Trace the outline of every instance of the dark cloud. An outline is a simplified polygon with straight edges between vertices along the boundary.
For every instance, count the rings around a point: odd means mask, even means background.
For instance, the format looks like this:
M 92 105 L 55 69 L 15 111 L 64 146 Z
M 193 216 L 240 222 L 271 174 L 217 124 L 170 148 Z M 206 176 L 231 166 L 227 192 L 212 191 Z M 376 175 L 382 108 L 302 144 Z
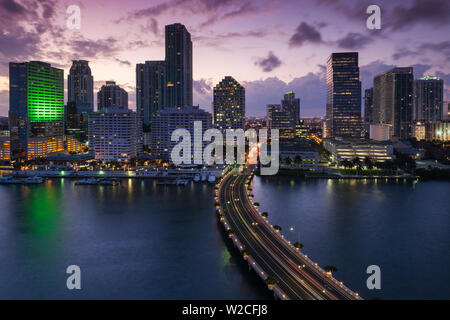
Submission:
M 103 39 L 95 40 L 84 38 L 75 39 L 69 42 L 70 48 L 73 53 L 77 58 L 90 59 L 103 56 L 104 57 L 109 57 L 114 55 L 121 49 L 118 45 L 118 41 L 110 36 L 109 38 Z
M 350 32 L 344 37 L 338 40 L 337 40 L 336 44 L 341 48 L 349 49 L 354 50 L 361 49 L 365 47 L 365 45 L 373 41 L 373 36 L 369 36 L 363 35 L 359 33 Z
M 414 0 L 413 4 L 409 7 L 395 6 L 392 12 L 392 23 L 391 25 L 394 30 L 410 27 L 414 24 L 421 23 L 428 23 L 434 25 L 447 25 L 450 21 L 450 2 L 447 0 L 429 0 L 425 1 L 421 0 Z
M 10 14 L 17 15 L 23 15 L 26 13 L 26 9 L 21 4 L 17 3 L 13 0 L 2 0 L 0 3 L 0 10 L 1 10 Z
M 270 72 L 278 67 L 282 64 L 281 60 L 276 56 L 274 54 L 271 50 L 267 57 L 258 59 L 259 60 L 254 63 L 258 66 L 261 67 L 264 72 Z
M 212 95 L 212 84 L 210 80 L 205 79 L 201 79 L 199 80 L 195 80 L 193 81 L 193 85 L 194 93 L 201 95 L 209 94 Z
M 158 23 L 156 19 L 154 18 L 149 18 L 151 19 L 147 20 L 147 24 L 145 26 L 141 27 L 141 31 L 145 33 L 150 32 L 157 36 L 158 36 L 159 32 Z
M 313 43 L 322 43 L 323 41 L 320 32 L 314 27 L 304 22 L 302 22 L 297 28 L 295 32 L 291 37 L 289 41 L 289 45 L 292 47 L 299 47 L 308 42 Z

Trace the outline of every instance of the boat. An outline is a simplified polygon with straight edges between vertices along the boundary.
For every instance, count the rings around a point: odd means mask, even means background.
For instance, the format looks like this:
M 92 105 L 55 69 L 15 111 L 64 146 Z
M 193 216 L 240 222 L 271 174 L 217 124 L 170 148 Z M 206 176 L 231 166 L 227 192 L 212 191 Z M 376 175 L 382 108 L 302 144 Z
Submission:
M 93 178 L 90 178 L 86 179 L 82 179 L 75 182 L 76 185 L 97 185 L 99 181 L 97 179 Z
M 213 175 L 209 175 L 208 180 L 209 183 L 214 183 L 216 179 L 217 178 Z
M 118 185 L 118 183 L 117 179 L 111 178 L 113 179 L 103 179 L 99 181 L 98 182 L 99 185 L 107 185 L 114 186 Z
M 194 182 L 198 182 L 202 179 L 201 178 L 199 174 L 195 174 L 194 178 Z
M 24 178 L 16 178 L 9 176 L 2 176 L 4 177 L 0 177 L 0 184 L 40 184 L 44 182 L 44 180 L 42 177 L 36 176 Z
M 201 179 L 201 181 L 206 181 L 207 179 L 207 178 L 206 174 L 202 174 Z
M 180 185 L 184 186 L 188 184 L 189 181 L 185 179 L 177 179 L 175 182 L 176 185 Z
M 44 182 L 44 179 L 42 177 L 36 176 L 32 176 L 34 177 L 28 177 L 24 179 L 23 178 L 23 183 L 26 184 L 40 184 Z

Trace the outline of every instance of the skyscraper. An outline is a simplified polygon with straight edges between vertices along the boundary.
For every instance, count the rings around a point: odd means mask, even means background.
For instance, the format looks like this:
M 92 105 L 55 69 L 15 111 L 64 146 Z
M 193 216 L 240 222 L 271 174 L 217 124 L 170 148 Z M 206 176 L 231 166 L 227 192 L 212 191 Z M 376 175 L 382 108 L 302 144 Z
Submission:
M 222 131 L 229 129 L 244 129 L 245 115 L 245 88 L 238 83 L 232 76 L 226 76 L 223 80 L 216 85 L 213 90 L 213 107 L 214 127 Z
M 107 81 L 106 84 L 102 86 L 98 93 L 97 104 L 98 102 L 98 111 L 105 111 L 105 109 L 117 109 L 128 110 L 128 94 L 125 90 L 120 87 L 113 81 Z
M 66 123 L 66 134 L 71 135 L 81 141 L 86 141 L 88 138 L 88 117 L 89 113 L 93 112 L 94 108 L 93 79 L 88 61 L 82 60 L 74 60 L 70 69 L 70 72 L 68 76 L 68 97 L 65 111 Z
M 350 137 L 357 138 L 361 137 L 361 83 L 359 77 L 358 56 L 358 52 L 346 52 L 342 53 L 332 53 L 327 60 L 327 69 L 326 84 L 327 88 L 326 113 L 326 137 Z
M 166 25 L 165 29 L 166 69 L 166 107 L 171 108 L 190 106 L 193 106 L 193 80 L 192 63 L 193 59 L 192 52 L 192 45 L 191 36 L 184 25 L 177 23 L 170 25 Z
M 165 108 L 165 94 L 166 82 L 165 71 L 166 65 L 165 61 L 146 61 L 145 64 L 136 64 L 136 100 L 137 112 L 141 114 L 143 118 L 144 127 L 144 131 L 149 131 L 152 117 L 155 113 Z
M 420 79 L 415 80 L 415 86 L 414 95 L 415 99 L 414 103 L 415 107 L 415 120 L 423 122 L 436 122 L 442 120 L 443 110 L 443 80 L 436 77 L 427 76 Z
M 267 107 L 267 125 L 269 129 L 279 129 L 279 137 L 282 142 L 294 139 L 296 131 L 296 128 L 294 118 L 291 113 L 283 109 L 282 105 L 278 104 L 268 104 Z
M 291 116 L 294 120 L 295 124 L 299 124 L 300 122 L 300 100 L 299 98 L 295 98 L 295 94 L 294 91 L 289 91 L 285 93 L 284 98 L 281 102 L 281 104 L 283 108 L 286 112 L 289 112 Z
M 411 138 L 412 132 L 413 106 L 413 68 L 409 67 L 403 67 L 401 68 L 394 68 L 374 78 L 373 99 L 373 119 L 375 124 L 391 125 L 391 135 L 403 139 Z
M 63 70 L 52 67 L 50 64 L 38 61 L 20 63 L 9 63 L 10 77 L 10 107 L 9 112 L 10 124 L 11 160 L 28 159 L 43 157 L 52 152 L 63 151 L 64 121 L 64 91 Z
M 93 83 L 93 77 L 89 66 L 89 62 L 84 60 L 73 60 L 68 77 L 68 102 L 74 102 L 76 107 L 79 112 L 92 112 L 94 108 Z
M 365 124 L 369 124 L 373 123 L 373 88 L 371 88 L 365 90 L 364 101 L 364 120 Z

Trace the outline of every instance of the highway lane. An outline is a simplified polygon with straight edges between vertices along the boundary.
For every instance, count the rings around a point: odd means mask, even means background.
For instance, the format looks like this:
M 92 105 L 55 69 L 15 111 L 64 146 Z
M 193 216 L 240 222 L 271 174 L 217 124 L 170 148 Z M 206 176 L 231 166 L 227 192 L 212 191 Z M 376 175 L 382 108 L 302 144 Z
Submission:
M 263 269 L 278 280 L 277 286 L 292 299 L 359 299 L 354 294 L 340 283 L 328 276 L 323 270 L 319 268 L 311 261 L 298 252 L 281 237 L 261 216 L 249 200 L 245 184 L 248 176 L 243 174 L 235 176 L 230 174 L 222 181 L 219 195 L 221 207 L 225 208 L 224 213 L 238 239 L 244 244 L 247 251 Z M 257 226 L 252 224 L 258 222 Z
M 278 275 L 282 281 L 278 284 L 282 291 L 290 297 L 294 297 L 297 299 L 312 299 L 304 292 L 296 293 L 290 286 L 289 281 L 290 275 L 288 274 L 274 262 L 268 251 L 259 244 L 248 231 L 236 215 L 228 215 L 228 213 L 236 210 L 234 201 L 228 200 L 232 198 L 231 191 L 232 193 L 232 187 L 230 186 L 231 180 L 229 179 L 223 182 L 221 190 L 225 191 L 220 193 L 220 201 L 224 209 L 224 215 L 225 215 L 230 227 L 239 240 L 243 245 L 245 250 L 264 271 L 273 275 Z

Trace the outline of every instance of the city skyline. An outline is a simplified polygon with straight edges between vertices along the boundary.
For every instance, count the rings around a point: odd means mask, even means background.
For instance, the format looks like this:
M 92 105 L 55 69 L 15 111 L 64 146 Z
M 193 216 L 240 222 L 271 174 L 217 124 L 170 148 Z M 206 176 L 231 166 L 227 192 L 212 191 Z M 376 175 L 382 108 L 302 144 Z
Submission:
M 368 16 L 365 12 L 368 2 L 363 1 L 352 7 L 348 1 L 314 1 L 310 2 L 278 1 L 203 1 L 186 0 L 162 2 L 129 1 L 126 6 L 115 1 L 101 1 L 79 2 L 82 17 L 80 30 L 68 30 L 65 26 L 67 4 L 63 2 L 47 1 L 25 7 L 20 1 L 3 1 L 0 7 L 3 34 L 0 38 L 0 115 L 7 115 L 8 106 L 8 87 L 7 62 L 38 60 L 48 62 L 68 73 L 72 60 L 81 59 L 90 61 L 96 93 L 104 81 L 113 80 L 130 93 L 130 109 L 135 109 L 135 65 L 143 61 L 164 59 L 164 25 L 177 22 L 184 23 L 191 34 L 194 48 L 194 103 L 211 112 L 212 86 L 226 75 L 234 76 L 246 89 L 248 116 L 260 116 L 265 114 L 267 104 L 278 102 L 280 94 L 290 90 L 295 91 L 302 101 L 302 116 L 323 116 L 325 112 L 325 81 L 324 62 L 331 52 L 359 51 L 360 55 L 362 90 L 372 87 L 372 78 L 394 67 L 413 67 L 415 79 L 426 75 L 437 76 L 445 80 L 444 99 L 449 100 L 449 81 L 450 67 L 448 63 L 449 45 L 446 34 L 449 22 L 448 3 L 434 0 L 434 4 L 422 8 L 419 1 L 393 2 L 381 1 L 382 17 L 382 30 L 368 30 L 365 25 Z M 194 1 L 198 10 L 194 13 L 190 10 Z M 422 13 L 410 19 L 417 11 Z M 67 102 L 67 82 L 65 92 Z

